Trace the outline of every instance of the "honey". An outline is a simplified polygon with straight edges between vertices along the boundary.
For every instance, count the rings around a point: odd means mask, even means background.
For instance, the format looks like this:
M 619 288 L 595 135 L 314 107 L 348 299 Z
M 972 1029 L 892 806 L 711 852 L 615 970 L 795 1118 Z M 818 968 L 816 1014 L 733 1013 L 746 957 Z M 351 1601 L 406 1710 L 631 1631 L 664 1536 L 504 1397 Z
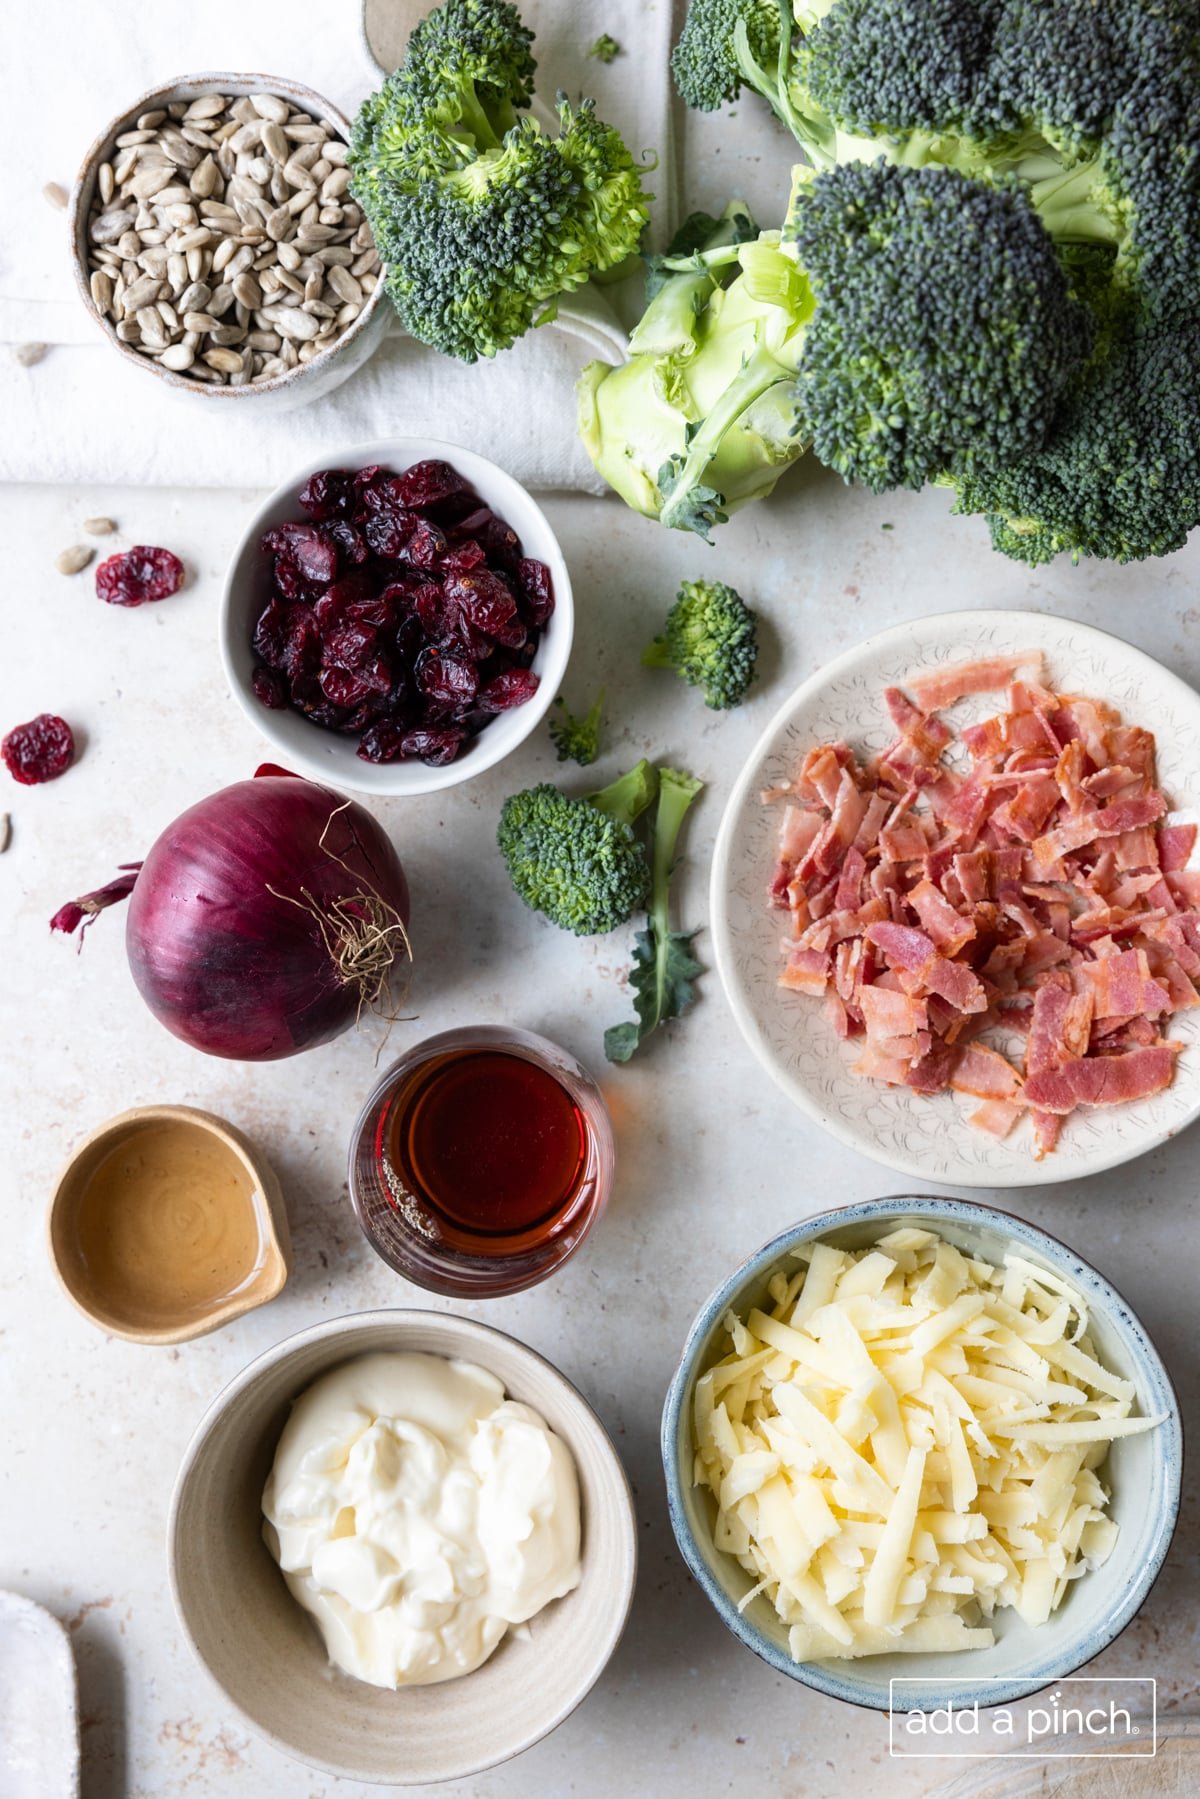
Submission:
M 181 1323 L 204 1314 L 245 1289 L 263 1269 L 267 1246 L 265 1208 L 247 1168 L 219 1138 L 183 1119 L 149 1122 L 122 1138 L 98 1160 L 79 1198 L 75 1227 L 75 1258 L 89 1290 L 111 1315 L 140 1320 L 146 1325 Z

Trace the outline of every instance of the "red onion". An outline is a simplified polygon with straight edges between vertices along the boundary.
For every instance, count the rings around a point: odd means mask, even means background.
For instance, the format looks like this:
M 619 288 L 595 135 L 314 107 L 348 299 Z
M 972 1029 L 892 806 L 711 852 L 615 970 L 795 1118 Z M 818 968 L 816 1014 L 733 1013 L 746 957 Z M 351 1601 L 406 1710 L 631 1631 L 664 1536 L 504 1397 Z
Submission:
M 163 832 L 141 865 L 131 865 L 111 884 L 63 907 L 51 921 L 52 928 L 70 932 L 129 895 L 126 946 L 133 979 L 151 1011 L 173 1034 L 205 1053 L 243 1060 L 279 1059 L 329 1040 L 353 1023 L 365 1007 L 392 1014 L 389 984 L 397 962 L 407 962 L 409 894 L 403 868 L 388 838 L 366 809 L 331 790 L 266 764 L 253 779 L 231 785 L 191 807 Z

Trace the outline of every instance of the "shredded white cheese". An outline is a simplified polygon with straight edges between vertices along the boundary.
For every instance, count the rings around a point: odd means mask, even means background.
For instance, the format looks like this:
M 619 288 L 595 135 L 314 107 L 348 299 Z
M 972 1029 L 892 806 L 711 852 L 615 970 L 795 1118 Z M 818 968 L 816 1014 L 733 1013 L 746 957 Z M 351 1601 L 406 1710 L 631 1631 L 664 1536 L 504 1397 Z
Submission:
M 1118 1534 L 1099 1475 L 1113 1439 L 1154 1428 L 1163 1418 L 1134 1416 L 1135 1388 L 1098 1362 L 1083 1298 L 1058 1276 L 1013 1253 L 999 1269 L 922 1230 L 906 1226 L 859 1253 L 814 1243 L 793 1277 L 778 1271 L 767 1285 L 771 1308 L 724 1318 L 731 1350 L 695 1384 L 695 1482 L 709 1487 L 718 1505 L 713 1541 L 753 1577 L 740 1609 L 765 1593 L 786 1626 L 794 1660 L 983 1648 L 995 1641 L 988 1622 L 999 1607 L 1012 1606 L 1026 1623 L 1043 1623 L 1060 1604 L 1071 1582 L 1109 1556 Z

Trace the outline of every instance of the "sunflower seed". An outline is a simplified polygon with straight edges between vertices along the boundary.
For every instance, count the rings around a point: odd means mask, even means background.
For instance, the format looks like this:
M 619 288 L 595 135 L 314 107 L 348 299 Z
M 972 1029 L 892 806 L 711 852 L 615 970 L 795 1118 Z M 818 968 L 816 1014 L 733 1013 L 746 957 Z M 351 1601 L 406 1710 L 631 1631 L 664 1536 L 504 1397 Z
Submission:
M 107 536 L 113 534 L 117 528 L 115 522 L 112 518 L 105 516 L 97 516 L 85 520 L 83 526 L 85 532 L 93 536 Z
M 159 359 L 161 365 L 173 372 L 182 373 L 191 369 L 195 359 L 194 349 L 182 340 L 166 348 Z
M 299 308 L 283 306 L 263 309 L 262 315 L 286 340 L 305 341 L 317 335 L 318 327 L 315 320 Z
M 11 819 L 9 813 L 2 813 L 0 817 L 0 853 L 4 853 L 9 847 L 11 840 Z
M 103 313 L 110 313 L 113 305 L 113 283 L 111 275 L 104 268 L 96 268 L 90 276 L 90 290 L 93 301 L 98 310 Z
M 189 103 L 184 117 L 190 120 L 206 119 L 210 121 L 225 112 L 226 102 L 221 94 L 213 92 L 198 97 Z
M 90 545 L 76 544 L 61 551 L 55 559 L 55 566 L 62 575 L 73 575 L 82 571 L 94 559 L 95 551 Z
M 241 355 L 231 348 L 219 347 L 204 352 L 202 360 L 210 368 L 220 373 L 227 374 L 241 371 L 243 367 L 243 360 Z
M 218 170 L 212 155 L 208 153 L 198 164 L 192 172 L 189 183 L 192 194 L 199 199 L 207 199 L 213 195 L 219 179 Z

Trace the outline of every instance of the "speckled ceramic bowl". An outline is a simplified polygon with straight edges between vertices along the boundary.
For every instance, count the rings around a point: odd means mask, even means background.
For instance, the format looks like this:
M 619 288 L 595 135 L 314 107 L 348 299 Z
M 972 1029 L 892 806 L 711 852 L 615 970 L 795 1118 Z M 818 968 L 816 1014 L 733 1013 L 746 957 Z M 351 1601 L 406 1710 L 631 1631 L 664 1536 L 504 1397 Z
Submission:
M 296 1759 L 336 1776 L 386 1785 L 414 1785 L 469 1776 L 511 1758 L 549 1733 L 571 1713 L 600 1677 L 624 1629 L 636 1580 L 637 1536 L 631 1493 L 620 1461 L 600 1421 L 573 1386 L 543 1358 L 508 1335 L 473 1321 L 426 1311 L 384 1310 L 323 1322 L 282 1342 L 249 1365 L 213 1402 L 186 1451 L 173 1497 L 167 1537 L 171 1582 L 180 1623 L 193 1648 L 241 1723 Z M 577 1468 L 583 1513 L 582 1583 L 530 1620 L 528 1640 L 506 1639 L 474 1673 L 441 1684 L 391 1691 L 360 1682 L 331 1667 L 313 1620 L 293 1600 L 262 1538 L 261 1494 L 290 1405 L 316 1378 L 355 1356 L 382 1351 L 426 1352 L 478 1362 L 504 1383 L 508 1395 L 535 1408 L 569 1448 Z
M 1144 1327 L 1128 1305 L 1100 1274 L 1068 1247 L 1027 1222 L 992 1207 L 950 1198 L 898 1197 L 855 1204 L 817 1215 L 774 1238 L 751 1256 L 708 1300 L 694 1322 L 668 1392 L 662 1420 L 662 1449 L 671 1522 L 686 1563 L 727 1627 L 776 1671 L 836 1698 L 885 1711 L 890 1705 L 889 1680 L 916 1677 L 926 1680 L 920 1703 L 923 1708 L 1014 1702 L 1079 1669 L 1113 1641 L 1141 1608 L 1169 1548 L 1179 1510 L 1183 1452 L 1181 1414 L 1171 1379 Z M 1088 1301 L 1090 1333 L 1104 1364 L 1136 1385 L 1139 1412 L 1166 1415 L 1158 1429 L 1113 1442 L 1104 1476 L 1112 1492 L 1110 1511 L 1121 1531 L 1109 1560 L 1081 1577 L 1047 1623 L 1032 1628 L 1006 1608 L 992 1620 L 997 1640 L 991 1648 L 961 1654 L 884 1656 L 796 1664 L 789 1655 L 786 1631 L 764 1595 L 737 1609 L 752 1580 L 732 1557 L 715 1549 L 712 1536 L 715 1508 L 709 1490 L 692 1485 L 694 1451 L 692 1404 L 695 1380 L 724 1353 L 722 1318 L 731 1307 L 740 1317 L 763 1299 L 769 1277 L 799 1244 L 820 1238 L 842 1248 L 862 1249 L 903 1224 L 934 1230 L 963 1250 L 997 1262 L 1009 1248 L 1071 1282 Z
M 234 387 L 203 382 L 161 367 L 159 363 L 120 341 L 113 326 L 94 303 L 89 284 L 87 231 L 100 165 L 111 158 L 117 137 L 133 127 L 140 114 L 176 101 L 189 101 L 212 91 L 237 97 L 261 92 L 277 95 L 330 126 L 348 143 L 351 124 L 337 108 L 311 89 L 287 78 L 257 73 L 243 74 L 215 71 L 173 78 L 145 92 L 106 126 L 88 150 L 69 197 L 68 220 L 74 276 L 81 301 L 105 339 L 128 366 L 161 383 L 169 392 L 214 406 L 254 406 L 257 412 L 290 410 L 330 393 L 359 368 L 379 345 L 394 317 L 381 280 L 357 317 L 327 349 L 276 379 Z
M 574 620 L 572 588 L 565 558 L 545 514 L 522 484 L 491 460 L 459 444 L 430 438 L 394 437 L 348 447 L 333 447 L 311 458 L 260 505 L 248 521 L 228 568 L 219 624 L 221 652 L 232 693 L 251 724 L 269 741 L 280 763 L 341 788 L 383 796 L 422 795 L 460 784 L 494 766 L 532 734 L 560 691 L 572 647 Z M 439 768 L 408 760 L 376 765 L 357 756 L 358 739 L 320 727 L 292 708 L 268 709 L 253 694 L 252 678 L 256 660 L 251 645 L 252 631 L 270 593 L 270 566 L 259 545 L 264 531 L 301 515 L 297 496 L 309 476 L 328 467 L 356 469 L 379 463 L 399 472 L 424 459 L 445 459 L 469 480 L 483 501 L 505 519 L 521 539 L 525 555 L 544 561 L 551 573 L 556 607 L 541 635 L 532 669 L 540 677 L 540 689 L 526 703 L 495 715 L 452 763 Z
M 1142 1101 L 1078 1110 L 1067 1120 L 1054 1153 L 1034 1159 L 1029 1122 L 1022 1120 L 1003 1141 L 971 1125 L 963 1097 L 948 1092 L 925 1096 L 852 1074 L 862 1039 L 838 1040 L 817 999 L 781 988 L 783 914 L 768 908 L 766 895 L 776 867 L 780 808 L 762 804 L 761 793 L 792 777 L 805 751 L 819 742 L 846 740 L 862 754 L 878 752 L 894 735 L 883 701 L 883 690 L 915 673 L 966 659 L 1042 649 L 1050 685 L 1115 704 L 1127 722 L 1156 733 L 1158 774 L 1174 818 L 1195 821 L 1200 803 L 1200 695 L 1179 676 L 1130 644 L 1098 629 L 1050 614 L 988 609 L 949 611 L 875 633 L 818 670 L 786 699 L 756 745 L 731 792 L 713 854 L 710 905 L 714 957 L 737 1024 L 764 1068 L 794 1103 L 844 1144 L 911 1179 L 960 1186 L 998 1188 L 1067 1181 L 1107 1169 L 1157 1147 L 1200 1117 L 1200 1007 L 1180 1011 L 1170 1019 L 1170 1037 L 1184 1046 L 1170 1087 Z M 973 696 L 948 715 L 955 729 L 994 714 L 1004 697 L 994 692 Z

